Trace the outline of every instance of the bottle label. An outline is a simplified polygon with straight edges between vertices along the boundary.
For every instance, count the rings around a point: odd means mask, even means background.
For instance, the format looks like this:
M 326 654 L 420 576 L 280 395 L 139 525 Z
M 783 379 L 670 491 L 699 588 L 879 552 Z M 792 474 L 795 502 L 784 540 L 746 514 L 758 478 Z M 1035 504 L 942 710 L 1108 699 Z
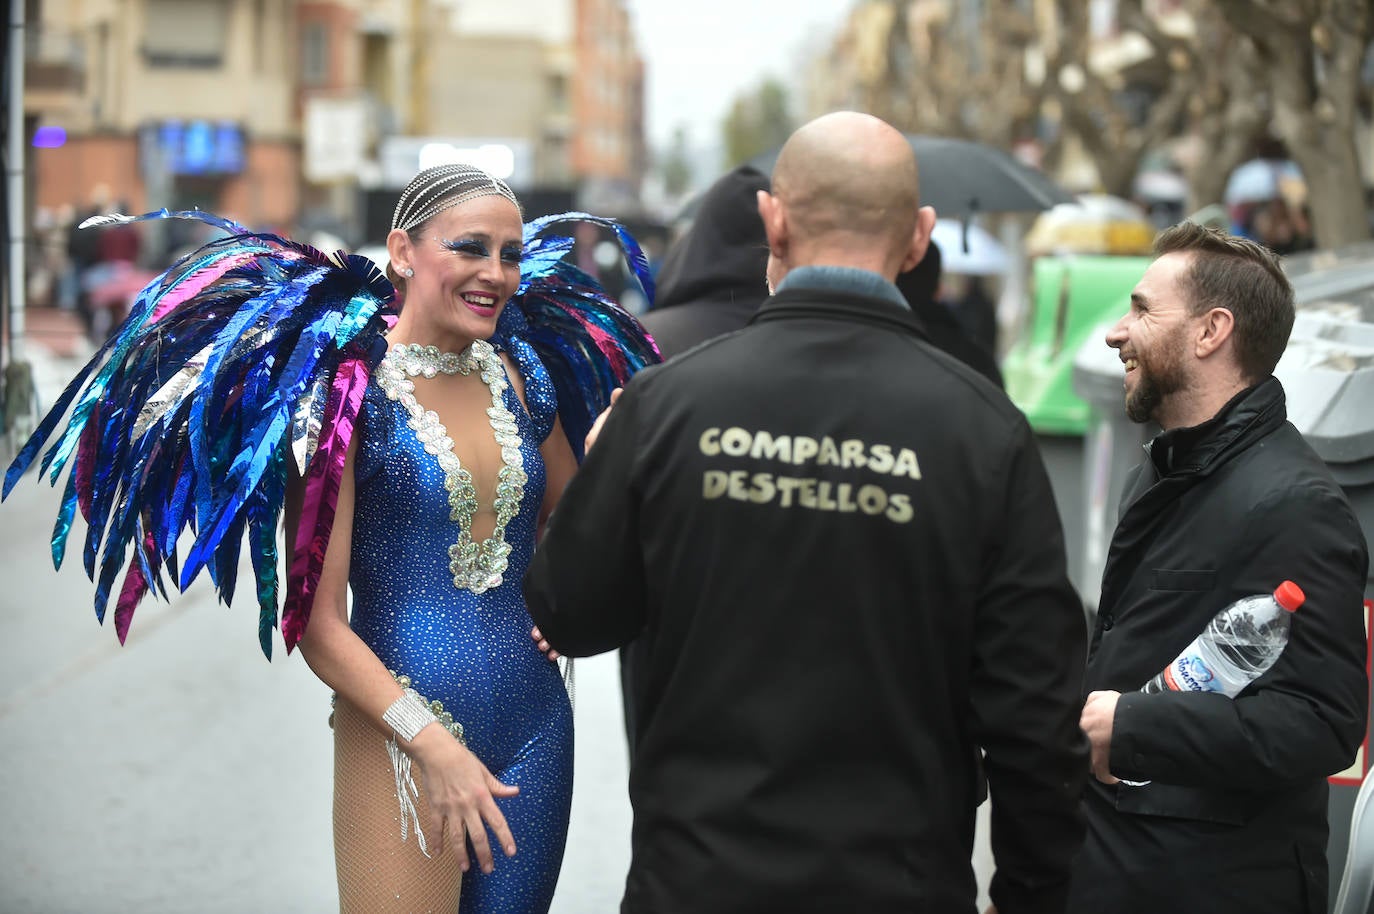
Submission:
M 1170 690 L 1177 691 L 1206 692 L 1225 692 L 1225 684 L 1208 666 L 1201 658 L 1194 654 L 1185 653 L 1168 665 L 1163 672 L 1164 682 Z

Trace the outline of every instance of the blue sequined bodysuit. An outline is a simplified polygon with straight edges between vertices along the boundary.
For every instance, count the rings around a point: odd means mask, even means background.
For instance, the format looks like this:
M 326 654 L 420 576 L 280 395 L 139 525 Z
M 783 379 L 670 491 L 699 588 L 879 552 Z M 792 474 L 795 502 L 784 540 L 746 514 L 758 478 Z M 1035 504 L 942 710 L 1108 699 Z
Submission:
M 521 787 L 517 797 L 497 800 L 519 848 L 514 859 L 497 854 L 494 874 L 484 875 L 474 866 L 463 880 L 459 911 L 463 914 L 548 911 L 563 857 L 572 791 L 572 718 L 570 702 L 557 668 L 538 651 L 529 635 L 532 624 L 521 595 L 521 581 L 533 550 L 536 525 L 545 486 L 545 469 L 538 449 L 552 429 L 557 401 L 546 372 L 528 348 L 517 340 L 508 347 L 524 378 L 525 407 L 509 386 L 502 395 L 518 426 L 527 477 L 519 512 L 507 525 L 505 537 L 512 550 L 502 584 L 479 595 L 454 586 L 448 550 L 457 540 L 457 524 L 450 519 L 443 469 L 418 441 L 404 406 L 389 399 L 374 379 L 366 392 L 355 472 L 356 498 L 350 581 L 353 594 L 352 628 L 391 671 L 409 676 L 415 689 L 429 700 L 437 699 L 464 725 L 467 744 L 499 781 Z

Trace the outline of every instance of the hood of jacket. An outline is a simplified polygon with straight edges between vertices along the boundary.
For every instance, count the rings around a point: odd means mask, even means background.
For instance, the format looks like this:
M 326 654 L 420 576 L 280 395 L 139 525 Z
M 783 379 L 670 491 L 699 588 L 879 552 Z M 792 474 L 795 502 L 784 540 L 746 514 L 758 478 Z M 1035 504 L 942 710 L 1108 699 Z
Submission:
M 658 275 L 654 310 L 690 303 L 713 301 L 761 303 L 767 296 L 765 274 L 768 256 L 767 240 L 757 204 L 757 191 L 770 189 L 769 177 L 748 165 L 738 167 L 720 178 L 705 192 L 691 227 L 668 251 Z

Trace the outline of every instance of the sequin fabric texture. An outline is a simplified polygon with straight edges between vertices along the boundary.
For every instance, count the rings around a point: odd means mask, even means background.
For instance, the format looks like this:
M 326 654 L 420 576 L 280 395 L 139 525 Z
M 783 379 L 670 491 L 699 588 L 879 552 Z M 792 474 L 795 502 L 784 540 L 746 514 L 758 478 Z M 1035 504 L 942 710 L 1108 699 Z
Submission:
M 527 478 L 520 510 L 507 527 L 506 538 L 512 549 L 502 585 L 478 594 L 455 587 L 448 552 L 456 537 L 441 465 L 420 443 L 402 406 L 388 398 L 374 380 L 367 390 L 362 413 L 362 436 L 355 469 L 357 483 L 350 583 L 353 591 L 352 627 L 389 669 L 410 677 L 417 691 L 439 701 L 464 725 L 468 746 L 500 781 L 521 787 L 518 797 L 498 800 L 519 848 L 514 859 L 497 854 L 495 872 L 485 876 L 474 866 L 463 880 L 460 914 L 548 911 L 564 852 L 572 789 L 572 712 L 559 670 L 536 649 L 529 635 L 532 624 L 521 595 L 521 581 L 533 551 L 535 530 L 546 481 L 538 448 L 552 428 L 557 400 L 547 374 L 528 350 L 516 344 L 511 353 L 524 377 L 526 407 L 508 386 L 503 402 L 517 420 Z

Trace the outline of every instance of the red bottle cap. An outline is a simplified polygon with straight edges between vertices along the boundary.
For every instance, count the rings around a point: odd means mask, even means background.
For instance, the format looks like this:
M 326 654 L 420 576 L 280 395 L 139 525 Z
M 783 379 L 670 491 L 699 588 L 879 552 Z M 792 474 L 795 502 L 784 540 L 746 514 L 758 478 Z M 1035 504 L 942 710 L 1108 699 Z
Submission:
M 1277 603 L 1284 609 L 1290 612 L 1296 611 L 1305 601 L 1305 595 L 1297 584 L 1289 580 L 1285 580 L 1278 586 L 1273 595 Z

